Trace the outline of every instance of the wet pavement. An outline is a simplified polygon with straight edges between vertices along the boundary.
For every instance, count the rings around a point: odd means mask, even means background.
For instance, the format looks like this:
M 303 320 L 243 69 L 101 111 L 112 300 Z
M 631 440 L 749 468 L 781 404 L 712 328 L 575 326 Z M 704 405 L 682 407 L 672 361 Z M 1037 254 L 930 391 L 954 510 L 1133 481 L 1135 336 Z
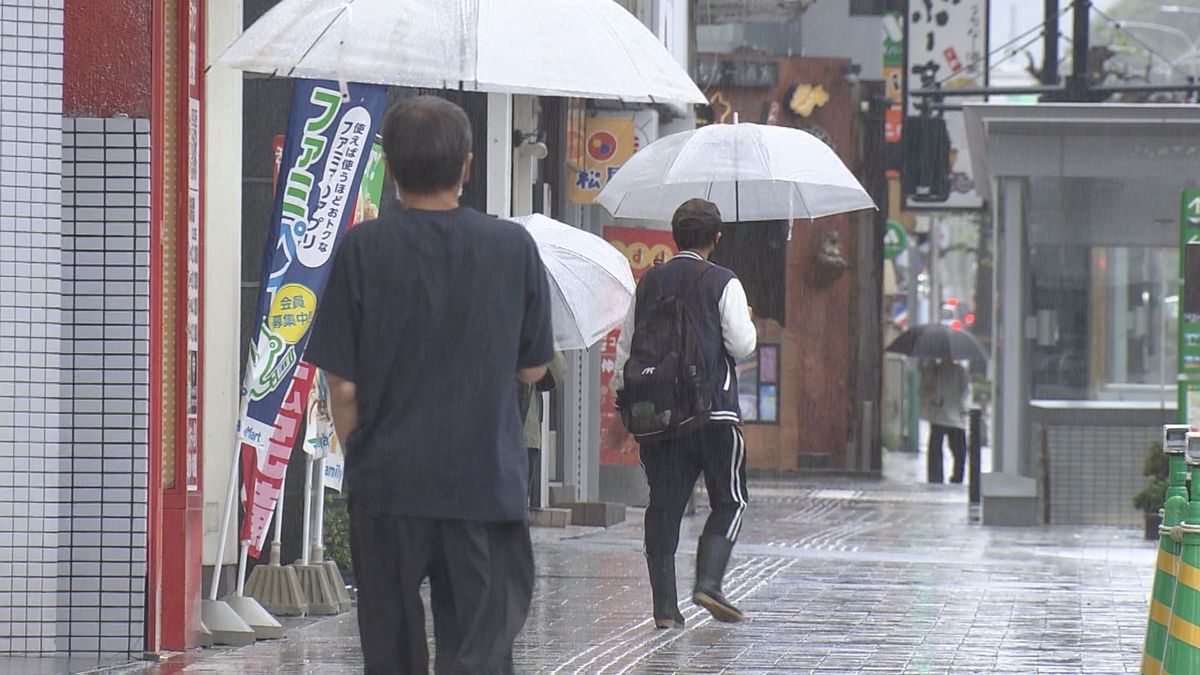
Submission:
M 1105 673 L 1138 672 L 1155 547 L 1134 530 L 1110 528 L 986 528 L 970 522 L 964 486 L 928 486 L 914 482 L 922 457 L 890 453 L 884 482 L 813 476 L 787 482 L 751 482 L 752 505 L 725 584 L 729 595 L 751 618 L 741 625 L 718 624 L 688 602 L 684 631 L 654 631 L 649 615 L 649 589 L 641 552 L 641 511 L 631 509 L 627 522 L 608 529 L 535 530 L 538 575 L 532 613 L 514 651 L 518 673 L 987 673 Z M 135 664 L 104 672 L 135 673 L 352 673 L 361 671 L 354 614 L 298 623 L 285 639 L 234 650 L 209 649 L 156 664 Z M 695 542 L 707 510 L 686 518 L 679 563 L 681 590 L 690 587 Z

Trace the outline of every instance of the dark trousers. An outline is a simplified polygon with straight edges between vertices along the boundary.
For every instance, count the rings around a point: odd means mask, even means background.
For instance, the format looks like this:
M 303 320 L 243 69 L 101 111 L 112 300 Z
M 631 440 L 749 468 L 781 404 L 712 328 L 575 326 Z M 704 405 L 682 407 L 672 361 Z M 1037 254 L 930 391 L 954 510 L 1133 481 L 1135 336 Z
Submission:
M 640 455 L 649 486 L 649 503 L 645 515 L 645 552 L 651 556 L 673 555 L 677 550 L 681 519 L 698 477 L 703 472 L 711 509 L 703 534 L 721 536 L 735 543 L 741 528 L 743 515 L 749 499 L 746 484 L 746 457 L 744 440 L 740 429 L 734 425 L 711 425 L 686 438 L 640 444 Z
M 494 522 L 435 520 L 373 514 L 356 507 L 353 498 L 350 502 L 350 539 L 354 570 L 358 586 L 358 622 L 366 673 L 428 673 L 428 654 L 422 584 L 428 578 L 434 626 L 435 673 L 513 673 L 512 644 L 525 622 L 531 602 L 534 577 L 533 557 L 528 522 Z
M 541 501 L 541 491 L 540 487 L 541 471 L 541 449 L 529 447 L 528 452 L 529 488 L 529 507 L 532 509 L 539 509 L 543 508 Z
M 953 459 L 953 465 L 951 482 L 960 484 L 963 480 L 966 456 L 966 435 L 964 429 L 931 424 L 931 430 L 928 448 L 928 481 L 932 483 L 943 483 L 943 438 L 948 437 Z

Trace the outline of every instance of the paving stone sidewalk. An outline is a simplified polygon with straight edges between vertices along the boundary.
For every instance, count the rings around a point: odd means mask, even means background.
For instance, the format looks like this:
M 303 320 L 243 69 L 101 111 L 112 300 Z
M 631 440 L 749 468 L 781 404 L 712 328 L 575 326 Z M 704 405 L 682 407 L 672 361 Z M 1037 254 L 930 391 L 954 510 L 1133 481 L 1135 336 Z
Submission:
M 649 591 L 641 552 L 641 512 L 633 509 L 627 522 L 609 529 L 535 530 L 538 573 L 533 609 L 514 655 L 520 673 L 991 673 L 1107 673 L 1138 672 L 1155 547 L 1133 530 L 1110 528 L 985 528 L 969 521 L 964 487 L 812 477 L 789 482 L 751 482 L 752 503 L 727 581 L 728 594 L 751 616 L 743 625 L 718 624 L 689 604 L 685 631 L 654 631 L 649 617 Z M 204 650 L 155 665 L 133 664 L 106 673 L 349 673 L 362 672 L 353 613 L 296 626 L 285 639 L 235 650 Z M 686 518 L 679 563 L 681 590 L 691 586 L 694 545 L 707 510 Z M 916 457 L 890 456 L 889 465 L 911 476 Z

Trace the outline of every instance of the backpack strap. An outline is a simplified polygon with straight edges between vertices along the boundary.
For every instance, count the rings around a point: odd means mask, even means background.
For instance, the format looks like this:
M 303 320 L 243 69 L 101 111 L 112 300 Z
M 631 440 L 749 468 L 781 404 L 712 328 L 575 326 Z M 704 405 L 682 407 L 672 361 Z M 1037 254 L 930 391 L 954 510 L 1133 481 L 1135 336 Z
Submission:
M 713 265 L 706 261 L 698 261 L 699 265 L 694 265 L 685 278 L 679 296 L 681 300 L 686 301 L 698 285 L 703 275 L 711 269 Z
M 702 277 L 713 265 L 705 261 L 696 260 L 694 264 L 684 278 L 679 291 L 676 295 L 680 300 L 686 300 L 692 293 Z M 662 273 L 658 268 L 654 268 L 659 272 L 653 276 L 657 286 L 657 299 L 661 302 L 666 296 L 665 290 L 663 286 Z

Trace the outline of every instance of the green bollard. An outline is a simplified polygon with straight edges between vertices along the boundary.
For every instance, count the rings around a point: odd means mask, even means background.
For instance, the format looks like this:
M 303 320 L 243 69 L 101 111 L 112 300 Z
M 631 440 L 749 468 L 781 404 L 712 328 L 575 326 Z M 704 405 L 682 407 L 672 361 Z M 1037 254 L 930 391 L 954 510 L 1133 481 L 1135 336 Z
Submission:
M 1168 609 L 1165 653 L 1160 663 L 1161 670 L 1149 670 L 1155 665 L 1150 653 L 1144 657 L 1143 672 L 1162 672 L 1175 675 L 1200 673 L 1200 494 L 1193 493 L 1184 522 L 1178 527 L 1183 533 L 1182 548 L 1175 566 L 1175 589 Z M 1200 434 L 1188 433 L 1186 437 L 1186 463 L 1190 468 L 1193 482 L 1200 478 Z M 1172 487 L 1174 491 L 1168 499 L 1175 499 L 1163 518 L 1177 514 L 1179 490 L 1174 484 L 1178 482 L 1172 465 Z
M 1185 425 L 1164 425 L 1162 449 L 1168 455 L 1170 480 L 1163 511 L 1163 521 L 1160 527 L 1160 539 L 1144 647 L 1142 673 L 1156 675 L 1162 672 L 1167 647 L 1168 635 L 1177 583 L 1177 574 L 1181 545 L 1172 536 L 1174 528 L 1184 521 L 1188 510 L 1186 443 L 1189 427 Z

